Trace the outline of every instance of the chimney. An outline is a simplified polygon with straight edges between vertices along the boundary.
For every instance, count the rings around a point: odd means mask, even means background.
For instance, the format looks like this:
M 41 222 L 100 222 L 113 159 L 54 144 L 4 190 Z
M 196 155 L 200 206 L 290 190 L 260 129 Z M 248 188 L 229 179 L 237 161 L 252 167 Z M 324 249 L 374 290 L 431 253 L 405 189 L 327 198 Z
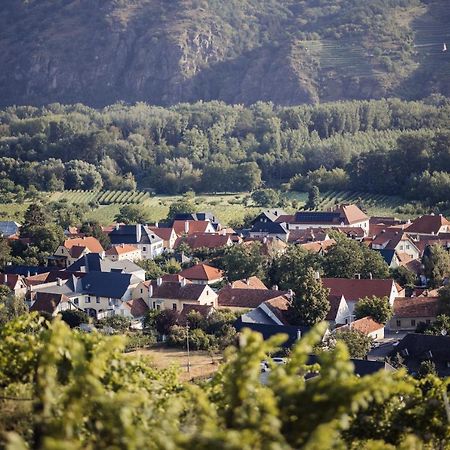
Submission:
M 158 277 L 157 280 L 157 286 L 161 286 L 163 281 L 161 277 Z
M 245 281 L 246 284 L 249 285 L 250 285 L 250 279 L 248 278 L 246 278 Z
M 180 281 L 180 283 L 181 287 L 187 286 L 185 285 L 187 284 L 186 281 L 187 281 L 186 278 L 182 277 Z
M 57 286 L 62 286 L 62 280 L 61 278 L 57 278 L 56 280 Z
M 7 274 L 4 274 L 4 284 L 7 284 L 8 280 L 8 278 Z
M 115 229 L 118 230 L 120 229 L 120 225 L 117 223 L 116 222 Z
M 297 340 L 300 340 L 302 336 L 302 334 L 300 329 L 298 329 L 297 332 Z
M 136 242 L 139 243 L 141 239 L 141 226 L 142 225 L 138 224 L 136 226 Z
M 153 295 L 153 286 L 151 282 L 148 287 L 148 298 L 151 298 Z
M 159 222 L 155 222 L 155 227 L 158 228 L 159 228 Z
M 277 291 L 279 290 L 278 285 L 273 285 L 272 288 L 272 290 Z
M 319 271 L 315 271 L 315 278 L 316 280 L 320 280 L 321 278 L 320 273 Z
M 291 289 L 289 289 L 288 292 L 287 297 L 291 300 L 293 299 L 294 295 L 294 291 Z
M 369 272 L 369 279 L 372 280 L 373 278 L 372 272 Z
M 123 249 L 125 245 L 126 244 L 122 243 L 120 245 Z
M 190 222 L 186 221 L 184 223 L 184 232 L 187 234 L 189 231 L 189 223 Z
M 360 273 L 356 273 L 355 276 L 356 279 L 361 279 L 361 274 Z

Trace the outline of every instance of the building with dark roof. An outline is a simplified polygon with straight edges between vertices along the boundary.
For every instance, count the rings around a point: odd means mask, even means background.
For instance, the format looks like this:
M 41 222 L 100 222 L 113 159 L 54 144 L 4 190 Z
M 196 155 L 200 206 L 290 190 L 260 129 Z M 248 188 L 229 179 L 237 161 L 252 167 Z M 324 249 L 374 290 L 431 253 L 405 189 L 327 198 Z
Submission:
M 118 225 L 108 234 L 112 245 L 128 244 L 132 245 L 140 250 L 143 259 L 152 259 L 162 254 L 164 250 L 164 240 L 146 226 L 141 224 L 133 225 Z
M 410 373 L 414 375 L 418 374 L 422 362 L 426 361 L 430 361 L 434 363 L 437 372 L 440 377 L 446 377 L 450 376 L 450 336 L 437 336 L 414 333 L 410 333 L 405 336 L 394 348 L 389 356 L 393 359 L 398 353 L 402 358 Z
M 9 238 L 13 236 L 15 236 L 19 234 L 19 230 L 21 225 L 14 221 L 0 221 L 0 237 Z
M 278 297 L 284 297 L 290 300 L 292 293 L 288 291 L 284 291 L 264 289 L 256 289 L 234 288 L 227 285 L 222 288 L 218 293 L 218 304 L 219 308 L 227 308 L 235 310 L 240 310 L 253 308 L 257 308 L 262 303 Z
M 249 231 L 249 238 L 277 238 L 283 241 L 288 242 L 289 231 L 287 229 L 286 224 L 268 221 L 266 222 L 255 222 L 251 229 Z

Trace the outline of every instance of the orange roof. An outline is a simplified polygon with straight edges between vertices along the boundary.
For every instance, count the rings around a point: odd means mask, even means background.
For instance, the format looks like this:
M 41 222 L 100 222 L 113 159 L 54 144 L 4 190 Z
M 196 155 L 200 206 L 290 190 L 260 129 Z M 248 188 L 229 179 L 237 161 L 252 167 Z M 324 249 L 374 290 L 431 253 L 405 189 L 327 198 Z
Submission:
M 301 247 L 308 251 L 310 251 L 314 253 L 325 252 L 330 247 L 336 243 L 337 242 L 333 239 L 329 239 L 329 240 L 320 241 L 301 244 Z
M 210 281 L 224 278 L 223 277 L 223 271 L 220 270 L 208 265 L 204 264 L 198 264 L 182 271 L 178 274 L 187 279 L 194 280 Z
M 437 234 L 442 226 L 449 225 L 450 227 L 450 222 L 444 216 L 440 215 L 434 215 L 424 215 L 420 217 L 413 221 L 411 225 L 407 227 L 406 232 L 410 233 Z
M 394 300 L 394 315 L 397 317 L 404 317 L 408 318 L 413 317 L 437 317 L 439 302 L 438 297 L 417 297 L 405 298 L 399 297 Z
M 129 309 L 132 316 L 136 318 L 141 317 L 143 317 L 149 310 L 149 308 L 145 301 L 141 298 L 136 299 L 132 300 L 125 302 L 124 301 L 124 306 L 128 308 Z
M 368 216 L 355 205 L 351 204 L 352 205 L 341 205 L 336 208 L 335 211 L 339 211 L 345 217 L 347 224 L 351 224 L 367 220 L 369 219 Z
M 172 234 L 175 230 L 173 228 L 169 228 L 152 226 L 149 226 L 146 228 L 162 239 L 166 241 L 170 240 L 172 236 Z
M 369 316 L 356 320 L 351 323 L 352 324 L 342 326 L 337 330 L 350 329 L 348 328 L 359 331 L 365 334 L 369 334 L 385 327 L 381 324 L 375 321 Z
M 134 246 L 127 244 L 122 244 L 120 245 L 114 246 L 109 249 L 104 253 L 107 255 L 120 255 L 132 252 L 136 252 L 139 249 Z
M 265 285 L 259 278 L 255 276 L 248 277 L 250 278 L 234 281 L 231 285 L 231 287 L 235 289 L 268 289 Z
M 88 249 L 93 253 L 100 253 L 104 251 L 104 250 L 99 241 L 94 237 L 85 237 L 81 238 L 66 239 L 64 242 L 63 246 L 69 250 L 75 246 L 80 247 L 84 247 Z
M 0 274 L 0 284 L 3 285 L 7 286 L 8 288 L 12 290 L 16 289 L 16 287 L 21 278 L 21 276 L 16 274 L 10 274 L 4 275 L 6 274 Z
M 219 306 L 224 307 L 251 308 L 255 308 L 268 300 L 279 297 L 285 296 L 289 294 L 287 291 L 282 291 L 263 289 L 237 289 L 230 286 L 226 286 L 220 290 L 218 294 L 218 302 Z

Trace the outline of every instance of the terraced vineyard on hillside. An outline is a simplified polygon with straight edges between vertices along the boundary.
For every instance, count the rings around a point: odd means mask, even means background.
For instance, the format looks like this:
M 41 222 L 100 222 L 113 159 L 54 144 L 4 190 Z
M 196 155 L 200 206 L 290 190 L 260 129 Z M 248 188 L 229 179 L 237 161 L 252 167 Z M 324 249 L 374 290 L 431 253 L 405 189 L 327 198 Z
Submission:
M 147 192 L 139 191 L 111 191 L 107 190 L 103 191 L 93 191 L 71 190 L 66 190 L 68 191 L 54 193 L 51 197 L 51 201 L 65 200 L 73 204 L 81 204 L 96 203 L 100 205 L 109 205 L 116 204 L 120 205 L 125 204 L 139 204 L 143 203 L 150 198 L 149 194 Z

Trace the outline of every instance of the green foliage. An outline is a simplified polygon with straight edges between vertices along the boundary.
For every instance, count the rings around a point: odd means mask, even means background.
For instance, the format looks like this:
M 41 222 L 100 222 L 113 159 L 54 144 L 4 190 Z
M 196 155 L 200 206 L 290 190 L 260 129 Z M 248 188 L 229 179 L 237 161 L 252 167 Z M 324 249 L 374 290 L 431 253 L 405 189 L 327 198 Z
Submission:
M 409 287 L 414 287 L 417 277 L 417 275 L 412 271 L 403 265 L 398 267 L 391 270 L 391 275 L 397 283 L 398 283 L 402 286 Z
M 109 237 L 102 229 L 101 225 L 96 221 L 89 221 L 83 223 L 79 231 L 87 236 L 92 236 L 96 238 L 100 243 L 105 250 L 110 246 L 110 241 Z
M 115 218 L 115 221 L 119 223 L 132 224 L 141 224 L 146 222 L 146 218 L 142 211 L 138 206 L 130 205 L 125 205 L 120 208 L 119 213 Z
M 450 335 L 450 315 L 440 314 L 433 323 L 427 326 L 425 330 L 425 334 L 434 335 Z
M 76 309 L 78 310 L 65 310 L 60 313 L 61 317 L 62 320 L 70 326 L 70 328 L 74 328 L 78 327 L 83 323 L 89 323 L 90 321 L 89 316 L 83 311 Z
M 438 290 L 439 312 L 442 314 L 446 314 L 444 315 L 450 316 L 450 284 L 447 284 L 447 285 Z
M 3 269 L 4 267 L 10 259 L 11 253 L 11 247 L 10 247 L 7 239 L 2 237 L 0 237 L 0 269 Z
M 337 341 L 341 341 L 345 343 L 349 351 L 350 357 L 360 359 L 365 358 L 370 350 L 373 339 L 369 336 L 365 334 L 358 330 L 350 329 L 343 330 L 337 330 L 335 337 Z
M 104 318 L 97 321 L 96 325 L 100 328 L 111 328 L 115 331 L 122 333 L 126 332 L 130 327 L 131 323 L 131 319 L 127 317 L 117 315 L 113 315 Z
M 295 324 L 307 326 L 312 326 L 324 320 L 330 309 L 330 304 L 328 300 L 329 289 L 325 288 L 313 269 L 308 268 L 304 276 L 298 278 L 296 286 L 294 290 L 294 297 L 288 310 L 289 320 L 291 324 Z
M 225 251 L 224 255 L 219 262 L 220 268 L 224 270 L 229 281 L 233 281 L 254 276 L 264 279 L 267 268 L 267 260 L 261 253 L 261 245 L 258 241 L 249 245 L 243 245 L 228 247 Z
M 314 185 L 309 189 L 308 194 L 308 200 L 305 206 L 305 208 L 311 210 L 315 210 L 318 206 L 320 202 L 320 192 L 318 187 Z
M 174 218 L 177 214 L 185 214 L 183 213 L 189 214 L 194 213 L 196 212 L 196 208 L 194 204 L 189 199 L 185 198 L 171 204 L 169 208 L 169 211 L 167 219 L 170 220 Z
M 359 300 L 356 305 L 354 313 L 357 320 L 358 319 L 368 316 L 372 317 L 376 322 L 385 325 L 391 318 L 393 314 L 393 309 L 390 305 L 387 297 L 379 297 L 373 296 L 371 297 L 366 297 Z
M 422 260 L 425 275 L 429 281 L 430 286 L 435 288 L 441 286 L 444 279 L 450 275 L 450 255 L 440 244 L 434 244 L 434 245 L 427 247 L 424 253 Z
M 279 196 L 278 192 L 272 189 L 262 189 L 254 191 L 251 195 L 253 201 L 257 206 L 266 207 L 273 207 L 277 206 L 280 200 L 280 196 Z

